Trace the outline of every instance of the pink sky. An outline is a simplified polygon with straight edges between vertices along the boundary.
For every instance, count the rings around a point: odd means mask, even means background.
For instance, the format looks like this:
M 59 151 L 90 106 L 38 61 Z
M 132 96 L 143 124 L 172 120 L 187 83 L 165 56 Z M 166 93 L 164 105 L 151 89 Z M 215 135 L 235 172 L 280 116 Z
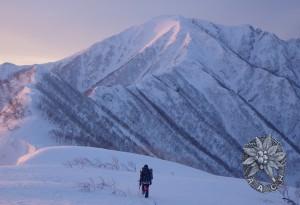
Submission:
M 216 23 L 228 25 L 251 24 L 255 26 L 274 33 L 283 39 L 296 38 L 300 37 L 300 0 L 0 0 L 0 24 L 1 28 L 0 37 L 0 63 L 9 62 L 20 64 L 27 64 L 42 63 L 61 59 L 83 49 L 100 40 L 111 35 L 119 32 L 133 25 L 142 23 L 156 16 L 167 14 L 173 14 L 180 15 L 208 20 Z

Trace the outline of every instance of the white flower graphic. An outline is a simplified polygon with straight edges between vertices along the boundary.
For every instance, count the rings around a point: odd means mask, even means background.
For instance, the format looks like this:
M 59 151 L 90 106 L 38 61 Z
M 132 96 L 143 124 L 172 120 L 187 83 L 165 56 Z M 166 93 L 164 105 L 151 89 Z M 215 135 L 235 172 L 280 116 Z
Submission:
M 273 174 L 273 169 L 274 167 L 277 171 L 280 167 L 284 167 L 284 165 L 279 161 L 281 161 L 286 157 L 285 153 L 281 151 L 277 152 L 278 148 L 278 145 L 273 145 L 272 147 L 272 139 L 270 135 L 263 140 L 263 142 L 257 137 L 256 136 L 255 143 L 256 141 L 256 146 L 252 148 L 244 148 L 244 152 L 249 156 L 243 163 L 243 165 L 247 165 L 250 166 L 250 170 L 247 176 L 250 177 L 254 175 L 260 170 L 264 170 L 266 173 L 272 180 L 274 182 L 276 181 Z

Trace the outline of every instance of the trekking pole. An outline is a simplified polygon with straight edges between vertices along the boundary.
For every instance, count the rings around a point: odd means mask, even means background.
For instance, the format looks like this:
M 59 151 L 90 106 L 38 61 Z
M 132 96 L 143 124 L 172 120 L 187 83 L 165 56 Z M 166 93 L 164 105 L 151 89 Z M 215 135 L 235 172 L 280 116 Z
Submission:
M 138 180 L 139 184 L 139 192 L 140 190 L 141 184 Z

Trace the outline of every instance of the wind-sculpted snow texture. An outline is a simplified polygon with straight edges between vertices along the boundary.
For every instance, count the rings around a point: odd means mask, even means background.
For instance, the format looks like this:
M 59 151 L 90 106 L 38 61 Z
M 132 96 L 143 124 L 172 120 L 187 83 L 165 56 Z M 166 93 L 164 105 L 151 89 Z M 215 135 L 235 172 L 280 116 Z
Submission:
M 58 147 L 45 147 L 22 157 L 15 166 L 0 166 L 0 173 L 2 177 L 0 182 L 1 192 L 0 204 L 7 205 L 23 204 L 38 205 L 80 205 L 84 204 L 93 205 L 105 204 L 110 205 L 178 205 L 187 204 L 191 205 L 208 204 L 216 205 L 221 204 L 243 204 L 247 205 L 262 204 L 282 205 L 284 203 L 282 196 L 279 192 L 275 192 L 263 195 L 260 193 L 252 190 L 243 179 L 238 179 L 213 175 L 202 171 L 171 162 L 140 155 L 97 148 L 74 146 L 60 146 Z M 140 167 L 144 166 L 146 161 L 153 170 L 153 182 L 150 188 L 150 193 L 149 198 L 145 199 L 141 192 L 138 185 Z M 289 188 L 289 197 L 293 200 L 297 200 L 297 190 L 293 188 Z
M 242 146 L 256 136 L 271 134 L 282 143 L 288 155 L 287 172 L 289 181 L 299 177 L 300 165 L 300 79 L 300 40 L 283 41 L 273 34 L 248 26 L 223 26 L 204 21 L 174 16 L 165 16 L 156 18 L 140 26 L 136 26 L 92 46 L 86 50 L 57 62 L 34 66 L 36 76 L 32 87 L 37 91 L 35 105 L 44 118 L 57 126 L 48 135 L 60 144 L 78 144 L 140 153 L 178 162 L 216 174 L 242 177 L 241 165 Z

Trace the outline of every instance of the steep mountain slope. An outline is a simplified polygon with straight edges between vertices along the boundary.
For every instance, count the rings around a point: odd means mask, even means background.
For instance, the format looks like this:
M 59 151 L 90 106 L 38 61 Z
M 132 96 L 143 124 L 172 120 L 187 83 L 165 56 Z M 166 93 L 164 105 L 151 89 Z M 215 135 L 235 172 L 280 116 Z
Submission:
M 242 146 L 255 136 L 271 134 L 282 143 L 289 156 L 287 174 L 290 181 L 299 180 L 300 162 L 300 139 L 297 135 L 300 131 L 300 99 L 300 68 L 300 44 L 298 40 L 284 41 L 274 35 L 249 26 L 230 27 L 213 24 L 209 22 L 175 16 L 165 16 L 156 18 L 140 26 L 136 26 L 92 46 L 86 50 L 57 62 L 41 65 L 36 65 L 33 69 L 35 74 L 34 81 L 28 82 L 33 95 L 31 116 L 38 116 L 54 127 L 47 131 L 48 138 L 53 140 L 49 143 L 86 145 L 145 154 L 186 164 L 216 174 L 241 177 L 241 158 Z M 34 140 L 29 140 L 31 145 L 42 146 Z M 11 132 L 4 134 L 9 137 Z

